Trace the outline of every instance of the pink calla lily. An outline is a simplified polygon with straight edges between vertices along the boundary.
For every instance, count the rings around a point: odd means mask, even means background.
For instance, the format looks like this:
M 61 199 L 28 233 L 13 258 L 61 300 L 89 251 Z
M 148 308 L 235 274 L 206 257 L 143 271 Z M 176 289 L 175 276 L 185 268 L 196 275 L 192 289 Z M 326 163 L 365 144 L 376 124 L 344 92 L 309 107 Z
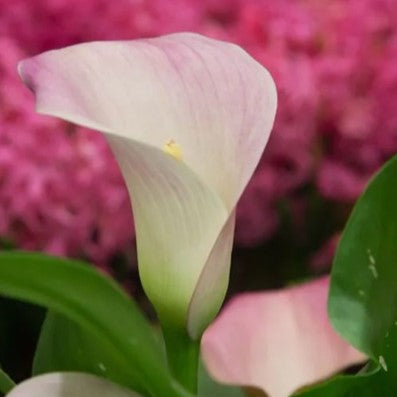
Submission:
M 41 375 L 27 380 L 18 385 L 9 392 L 5 397 L 95 397 L 140 397 L 137 393 L 123 388 L 111 382 L 99 377 L 87 374 L 79 373 L 52 373 Z
M 276 94 L 274 83 L 268 72 L 236 45 L 206 38 L 195 34 L 181 33 L 152 39 L 118 42 L 94 42 L 47 52 L 22 62 L 19 67 L 21 78 L 36 93 L 37 112 L 62 118 L 104 132 L 121 167 L 133 204 L 137 240 L 139 271 L 145 291 L 156 308 L 162 322 L 178 326 L 186 326 L 192 338 L 198 338 L 217 312 L 223 300 L 228 283 L 231 250 L 234 228 L 235 206 L 254 170 L 266 145 L 275 116 Z
M 269 397 L 286 397 L 301 387 L 321 380 L 347 367 L 364 361 L 365 357 L 341 339 L 331 327 L 327 315 L 327 298 L 329 279 L 325 277 L 316 281 L 278 291 L 258 293 L 247 293 L 234 298 L 226 307 L 215 322 L 205 331 L 201 344 L 204 361 L 211 375 L 222 383 L 253 387 L 266 392 Z

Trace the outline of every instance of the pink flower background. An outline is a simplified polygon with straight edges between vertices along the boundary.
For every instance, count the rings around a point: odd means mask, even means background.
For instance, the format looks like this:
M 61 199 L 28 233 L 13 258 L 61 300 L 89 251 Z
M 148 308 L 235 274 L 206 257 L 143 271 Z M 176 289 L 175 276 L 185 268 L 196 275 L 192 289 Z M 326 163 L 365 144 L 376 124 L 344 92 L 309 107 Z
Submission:
M 310 234 L 306 225 L 310 220 L 313 197 L 329 204 L 346 218 L 346 213 L 374 172 L 397 151 L 397 2 L 393 0 L 205 0 L 0 0 L 0 236 L 19 247 L 62 255 L 83 257 L 104 268 L 116 254 L 133 257 L 134 237 L 129 200 L 119 171 L 103 139 L 91 131 L 49 118 L 35 115 L 32 96 L 18 79 L 16 65 L 20 59 L 50 49 L 90 40 L 129 39 L 187 30 L 238 43 L 260 62 L 267 66 L 275 78 L 279 93 L 279 108 L 272 137 L 256 173 L 238 207 L 236 245 L 242 247 L 260 246 L 276 236 L 283 224 L 281 207 L 286 208 L 298 235 Z M 336 244 L 338 229 L 334 228 L 320 240 L 309 259 L 315 268 L 328 265 Z

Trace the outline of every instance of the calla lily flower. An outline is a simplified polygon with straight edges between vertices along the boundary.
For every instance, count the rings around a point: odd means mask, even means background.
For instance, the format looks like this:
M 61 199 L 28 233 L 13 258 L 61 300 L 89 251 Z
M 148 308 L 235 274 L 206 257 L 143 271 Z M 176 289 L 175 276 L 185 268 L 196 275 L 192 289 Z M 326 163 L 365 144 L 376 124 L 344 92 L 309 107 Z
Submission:
M 215 322 L 205 331 L 201 343 L 203 359 L 211 375 L 221 383 L 246 386 L 261 390 L 270 397 L 286 397 L 301 387 L 324 379 L 349 366 L 363 362 L 365 357 L 341 339 L 331 327 L 327 315 L 327 297 L 330 280 L 326 277 L 316 281 L 278 291 L 258 293 L 247 293 L 236 297 L 228 304 Z
M 154 305 L 162 322 L 185 327 L 193 339 L 197 339 L 218 311 L 227 289 L 235 218 L 235 207 L 260 158 L 269 136 L 274 119 L 276 106 L 276 90 L 272 79 L 266 69 L 235 45 L 187 33 L 182 33 L 146 40 L 87 43 L 45 53 L 19 63 L 21 79 L 36 93 L 36 106 L 39 113 L 54 116 L 104 132 L 119 163 L 131 197 L 134 213 L 140 276 L 146 293 Z
M 26 380 L 11 390 L 5 397 L 96 397 L 139 397 L 139 395 L 132 391 L 123 388 L 102 378 L 96 376 L 80 373 L 74 373 L 54 373 L 42 375 Z

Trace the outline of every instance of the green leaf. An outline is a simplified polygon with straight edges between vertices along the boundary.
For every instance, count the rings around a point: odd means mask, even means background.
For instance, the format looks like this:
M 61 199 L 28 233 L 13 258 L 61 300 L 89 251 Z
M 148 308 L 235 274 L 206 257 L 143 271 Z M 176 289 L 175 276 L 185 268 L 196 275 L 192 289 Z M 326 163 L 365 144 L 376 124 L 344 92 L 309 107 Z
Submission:
M 131 380 L 130 386 L 134 387 L 138 385 L 148 395 L 157 397 L 170 396 L 189 396 L 171 377 L 163 359 L 163 354 L 150 325 L 142 315 L 135 304 L 118 286 L 112 279 L 100 273 L 93 268 L 79 262 L 37 254 L 17 252 L 2 252 L 0 256 L 0 293 L 6 296 L 27 301 L 45 306 L 75 322 L 100 345 L 99 351 L 104 352 L 120 368 L 125 368 Z
M 355 347 L 380 363 L 382 367 L 387 368 L 389 372 L 397 374 L 397 204 L 397 157 L 394 157 L 372 181 L 356 205 L 344 231 L 336 255 L 332 271 L 329 304 L 329 313 L 332 324 L 339 333 Z
M 397 220 L 397 157 L 393 157 L 373 179 L 355 206 L 344 231 L 336 254 L 332 271 L 329 301 L 329 314 L 331 322 L 340 335 L 358 349 L 372 358 L 372 369 L 367 373 L 354 376 L 338 376 L 295 393 L 294 397 L 367 397 L 380 396 L 393 397 L 397 395 Z
M 0 368 L 0 392 L 5 394 L 9 392 L 15 385 L 14 381 L 5 373 L 3 369 Z
M 241 388 L 237 387 L 224 385 L 217 382 L 210 377 L 204 366 L 200 360 L 198 382 L 198 397 L 245 397 L 245 394 Z
M 356 396 L 364 397 L 387 396 L 389 394 L 379 393 L 383 386 L 381 380 L 378 375 L 379 373 L 379 367 L 369 373 L 355 375 L 339 375 L 327 380 L 311 386 L 306 387 L 299 391 L 293 394 L 293 397 L 358 397 Z
M 334 378 L 328 385 L 320 386 L 325 388 L 318 396 L 397 396 L 397 219 L 397 157 L 393 157 L 372 180 L 355 207 L 344 231 L 337 251 L 332 270 L 329 300 L 329 314 L 331 322 L 340 335 L 358 349 L 366 354 L 376 362 L 380 370 L 370 376 L 344 377 Z M 304 397 L 317 395 L 309 393 Z
M 142 392 L 140 386 L 134 382 L 138 375 L 131 376 L 131 369 L 121 366 L 117 360 L 114 360 L 114 355 L 109 353 L 98 338 L 91 333 L 86 331 L 74 321 L 70 320 L 63 316 L 53 312 L 49 312 L 44 322 L 36 352 L 33 365 L 33 375 L 37 375 L 57 371 L 69 371 L 90 373 L 107 378 L 117 383 L 128 386 L 137 391 Z

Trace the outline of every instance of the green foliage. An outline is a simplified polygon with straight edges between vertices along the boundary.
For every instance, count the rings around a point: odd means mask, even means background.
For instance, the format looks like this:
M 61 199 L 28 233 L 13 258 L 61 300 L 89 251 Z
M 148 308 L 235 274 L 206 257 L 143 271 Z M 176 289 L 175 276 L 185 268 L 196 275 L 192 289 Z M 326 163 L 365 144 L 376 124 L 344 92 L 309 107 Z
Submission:
M 366 374 L 350 375 L 342 376 L 344 375 L 338 376 L 310 387 L 307 387 L 298 392 L 294 393 L 293 397 L 358 397 L 356 396 L 365 397 L 373 397 L 377 395 L 384 395 L 373 393 L 378 386 L 374 380 L 379 369 L 374 370 L 376 371 Z
M 49 312 L 43 325 L 42 330 L 36 352 L 33 367 L 33 375 L 37 375 L 50 372 L 59 371 L 75 371 L 89 373 L 104 377 L 140 392 L 144 392 L 141 385 L 137 382 L 138 374 L 130 375 L 134 368 L 122 367 L 112 354 L 106 349 L 97 336 L 84 330 L 75 322 L 63 316 L 53 312 Z
M 171 396 L 179 397 L 188 395 L 171 377 L 164 361 L 163 351 L 151 327 L 133 302 L 117 285 L 111 278 L 101 274 L 93 268 L 79 262 L 37 254 L 2 252 L 0 256 L 0 293 L 6 296 L 45 306 L 78 325 L 78 328 L 69 323 L 56 338 L 60 340 L 55 339 L 53 330 L 58 329 L 65 323 L 62 317 L 50 317 L 46 323 L 40 343 L 36 364 L 36 370 L 47 368 L 49 364 L 45 362 L 48 351 L 66 341 L 70 345 L 91 339 L 92 343 L 87 342 L 83 352 L 90 354 L 85 363 L 79 364 L 89 369 L 93 362 L 99 357 L 104 360 L 97 363 L 98 367 L 106 363 L 113 369 L 120 369 L 120 375 L 130 387 L 145 391 L 145 395 L 156 397 Z M 65 360 L 70 363 L 77 359 L 81 352 L 63 349 L 59 354 L 62 358 L 59 365 L 64 365 Z M 66 360 L 62 352 L 74 356 L 70 360 Z
M 6 393 L 10 391 L 15 385 L 15 384 L 11 378 L 0 368 L 0 392 L 2 393 Z
M 342 236 L 333 265 L 329 301 L 329 314 L 331 322 L 340 335 L 358 349 L 368 355 L 377 368 L 370 373 L 353 376 L 341 376 L 295 395 L 301 397 L 345 397 L 356 396 L 371 397 L 375 396 L 392 397 L 397 395 L 397 217 L 397 157 L 393 157 L 371 182 L 355 207 Z
M 397 156 L 383 168 L 371 183 L 355 207 L 345 229 L 336 255 L 332 273 L 329 307 L 329 315 L 336 330 L 353 345 L 377 361 L 383 356 L 384 367 L 388 367 L 389 372 L 395 373 L 397 369 L 397 355 L 392 348 L 397 342 L 397 201 Z
M 199 374 L 198 381 L 198 397 L 245 397 L 245 395 L 241 388 L 219 384 L 209 376 L 206 370 L 204 365 L 200 362 L 198 374 Z
M 150 325 L 130 298 L 109 278 L 83 263 L 37 254 L 2 252 L 0 256 L 0 293 L 5 296 L 44 306 L 50 309 L 43 326 L 34 362 L 33 374 L 64 370 L 88 372 L 102 376 L 138 391 L 144 396 L 157 397 L 192 397 L 171 376 L 165 359 L 164 348 Z M 372 181 L 354 208 L 341 239 L 333 266 L 329 302 L 329 316 L 334 327 L 341 336 L 370 358 L 370 366 L 356 375 L 341 375 L 296 392 L 295 397 L 393 397 L 397 394 L 397 158 L 395 156 Z M 193 346 L 191 342 L 166 331 L 167 349 L 172 370 L 191 390 L 195 389 L 195 367 L 198 345 Z M 243 397 L 242 389 L 219 385 L 210 378 L 201 365 L 199 370 L 198 393 L 200 397 L 222 396 Z M 14 384 L 8 376 L 0 370 L 0 391 L 7 392 Z

